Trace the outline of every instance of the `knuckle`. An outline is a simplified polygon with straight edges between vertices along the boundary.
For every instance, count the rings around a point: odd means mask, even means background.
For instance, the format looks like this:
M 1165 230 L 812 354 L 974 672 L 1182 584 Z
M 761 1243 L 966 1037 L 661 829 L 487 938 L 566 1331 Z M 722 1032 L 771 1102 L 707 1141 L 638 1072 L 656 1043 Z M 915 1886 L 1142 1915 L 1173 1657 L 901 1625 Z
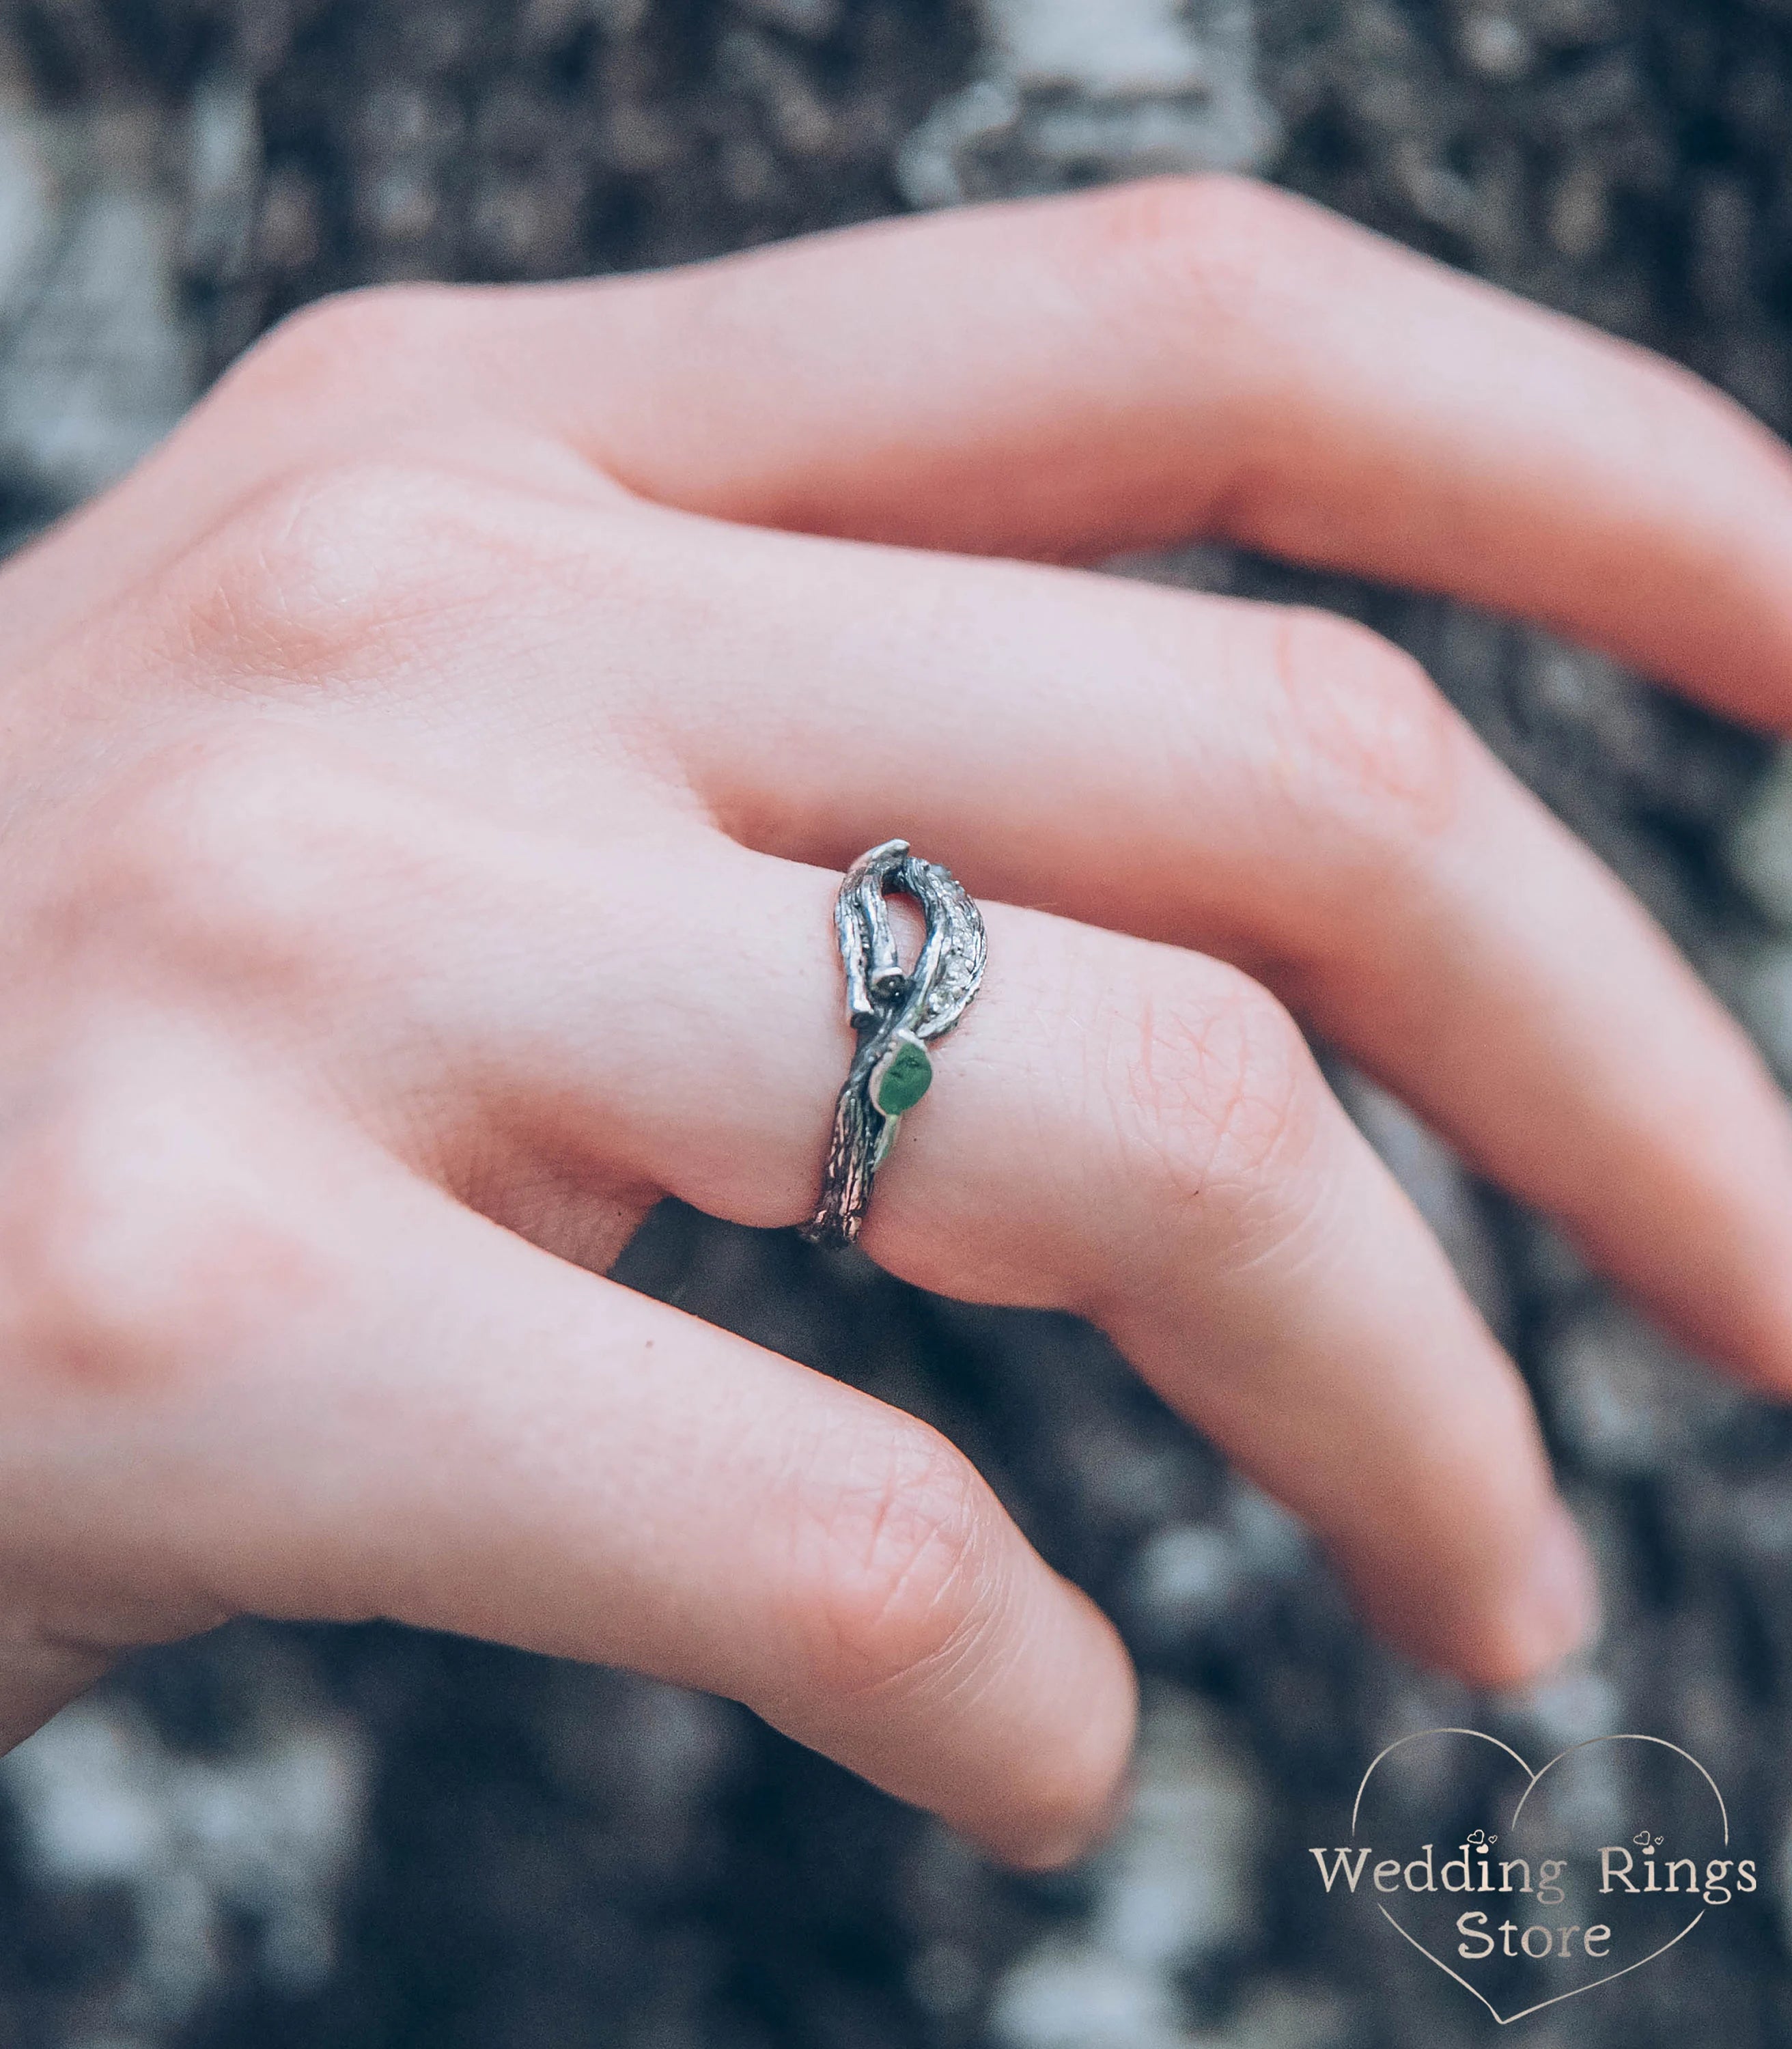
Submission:
M 1280 616 L 1274 628 L 1273 719 L 1280 728 L 1277 748 L 1292 800 L 1305 815 L 1301 823 L 1321 827 L 1335 843 L 1329 850 L 1354 885 L 1366 867 L 1378 877 L 1391 868 L 1404 873 L 1428 854 L 1454 822 L 1467 752 L 1462 723 L 1416 660 L 1371 630 L 1344 617 L 1297 608 Z
M 1082 200 L 1086 220 L 1104 248 L 1127 266 L 1143 258 L 1154 272 L 1167 263 L 1177 278 L 1190 277 L 1190 259 L 1199 256 L 1203 264 L 1223 268 L 1234 257 L 1243 274 L 1261 264 L 1266 248 L 1311 216 L 1311 209 L 1273 187 L 1237 174 L 1211 173 L 1153 177 L 1102 190 Z
M 511 494 L 412 456 L 369 454 L 280 479 L 244 507 L 227 527 L 200 544 L 179 594 L 184 634 L 207 671 L 232 685 L 386 680 L 405 660 L 407 642 L 423 621 L 450 633 L 516 572 L 518 555 Z
M 368 286 L 324 297 L 286 317 L 246 355 L 220 390 L 222 403 L 239 395 L 292 403 L 318 399 L 365 406 L 370 396 L 388 403 L 395 396 L 415 404 L 423 387 L 441 371 L 467 334 L 472 309 L 471 295 L 459 288 L 437 284 L 406 283 Z
M 267 995 L 288 1006 L 313 982 L 325 992 L 344 973 L 343 907 L 361 901 L 367 879 L 401 873 L 401 834 L 366 774 L 344 770 L 328 748 L 291 727 L 250 724 L 165 748 L 140 762 L 103 794 L 103 827 L 91 833 L 52 911 L 60 937 L 113 974 L 127 961 L 161 986 L 196 986 L 243 1001 Z
M 87 1077 L 77 1085 L 77 1099 L 61 1105 L 13 1148 L 0 1186 L 0 1345 L 11 1382 L 83 1388 L 98 1396 L 170 1385 L 212 1371 L 231 1357 L 251 1358 L 272 1327 L 318 1296 L 317 1262 L 276 1212 L 266 1190 L 220 1133 L 190 1110 L 185 1095 L 159 1096 L 140 1080 Z
M 1310 1052 L 1296 1024 L 1275 997 L 1244 976 L 1226 970 L 1187 990 L 1162 985 L 1145 988 L 1124 1012 L 1125 1035 L 1110 1068 L 1110 1110 L 1118 1132 L 1124 1166 L 1133 1185 L 1144 1185 L 1175 1219 L 1188 1210 L 1253 1195 L 1266 1184 L 1284 1182 L 1294 1175 L 1312 1148 L 1323 1099 Z
M 943 1438 L 922 1425 L 906 1421 L 881 1434 L 855 1438 L 842 1467 L 818 1482 L 813 1469 L 806 1477 L 794 1549 L 794 1588 L 799 1633 L 806 1643 L 810 1674 L 825 1697 L 849 1697 L 919 1686 L 951 1666 L 973 1644 L 989 1600 L 985 1489 L 969 1462 Z
M 258 732 L 208 737 L 204 743 L 165 750 L 139 764 L 122 787 L 109 793 L 111 825 L 98 879 L 107 900 L 95 903 L 110 932 L 127 924 L 144 931 L 159 947 L 177 932 L 209 934 L 219 924 L 235 925 L 234 909 L 245 891 L 259 899 L 270 844 L 296 809 L 297 786 L 309 781 L 300 750 L 274 746 Z
M 1286 323 L 1337 224 L 1318 209 L 1292 194 L 1241 176 L 1218 173 L 1157 177 L 1090 194 L 1070 202 L 1063 217 L 1059 261 L 1079 282 L 1092 271 L 1101 279 L 1100 298 L 1146 333 L 1199 332 L 1215 356 L 1248 364 L 1260 355 L 1262 334 Z M 1242 377 L 1223 381 L 1209 394 L 1208 434 L 1217 450 L 1230 449 L 1235 464 L 1244 460 L 1264 423 L 1261 380 Z M 1224 507 L 1216 500 L 1211 515 L 1219 520 Z

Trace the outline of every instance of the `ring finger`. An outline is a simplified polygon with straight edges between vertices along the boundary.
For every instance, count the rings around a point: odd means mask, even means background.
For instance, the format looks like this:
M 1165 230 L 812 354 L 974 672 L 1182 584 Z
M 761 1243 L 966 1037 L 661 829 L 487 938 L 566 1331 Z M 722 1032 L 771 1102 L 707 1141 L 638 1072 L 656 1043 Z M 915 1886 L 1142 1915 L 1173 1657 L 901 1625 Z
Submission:
M 1434 1122 L 1479 1167 L 1564 1223 L 1591 1256 L 1696 1345 L 1770 1388 L 1792 1380 L 1792 1143 L 1779 1095 L 1743 1036 L 1624 888 L 1498 764 L 1405 655 L 1358 626 L 1321 615 L 1143 588 L 1084 573 L 754 532 L 645 507 L 622 517 L 552 511 L 534 535 L 574 602 L 542 609 L 530 665 L 552 681 L 505 712 L 523 723 L 532 805 L 579 828 L 590 813 L 590 770 L 559 739 L 569 725 L 599 741 L 616 724 L 737 840 L 771 853 L 836 868 L 896 830 L 957 869 L 974 892 L 1211 951 L 1243 967 Z M 500 628 L 412 651 L 433 694 L 460 669 L 471 717 L 489 724 L 484 678 L 501 651 L 516 658 L 514 606 Z M 645 640 L 632 617 L 693 619 L 695 602 L 730 629 Z M 595 693 L 589 677 L 595 641 L 617 680 Z
M 1480 1681 L 1516 1681 L 1561 1655 L 1590 1625 L 1592 1595 L 1576 1538 L 1554 1496 L 1526 1394 L 1415 1213 L 1330 1096 L 1294 1025 L 1273 1000 L 1233 969 L 1177 950 L 995 905 L 986 987 L 938 1060 L 938 1083 L 883 1172 L 863 1242 L 878 1261 L 912 1281 L 963 1298 L 1071 1308 L 1100 1321 L 1164 1394 L 1318 1530 L 1373 1618 L 1411 1649 Z M 515 948 L 519 916 L 433 944 L 427 1043 L 460 1047 L 484 1079 L 482 1114 L 460 1143 L 499 1204 L 488 1163 L 503 1157 L 539 1215 L 545 1179 L 570 1211 L 593 1176 L 653 1184 L 714 1214 L 762 1227 L 794 1223 L 812 1210 L 836 1091 L 851 1052 L 831 939 L 834 877 L 709 838 L 595 858 L 501 834 L 477 856 L 528 917 L 531 1001 L 526 1021 L 480 963 Z M 1480 1502 L 1471 1531 L 1459 1511 L 1466 1492 Z

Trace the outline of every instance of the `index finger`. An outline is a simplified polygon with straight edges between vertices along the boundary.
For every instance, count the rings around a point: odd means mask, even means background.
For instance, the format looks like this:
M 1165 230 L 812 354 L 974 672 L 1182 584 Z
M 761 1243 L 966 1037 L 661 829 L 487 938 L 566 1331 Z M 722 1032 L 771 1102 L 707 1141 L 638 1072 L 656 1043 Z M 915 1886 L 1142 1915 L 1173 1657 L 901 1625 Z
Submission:
M 533 288 L 513 342 L 526 368 L 515 402 L 558 425 L 616 477 L 659 501 L 738 521 L 971 552 L 1080 558 L 1207 535 L 1288 558 L 1423 587 L 1534 618 L 1662 676 L 1725 711 L 1771 725 L 1792 723 L 1792 461 L 1776 439 L 1720 394 L 1669 363 L 1427 260 L 1273 188 L 1225 178 L 1160 181 L 1103 193 L 865 227 L 629 283 Z

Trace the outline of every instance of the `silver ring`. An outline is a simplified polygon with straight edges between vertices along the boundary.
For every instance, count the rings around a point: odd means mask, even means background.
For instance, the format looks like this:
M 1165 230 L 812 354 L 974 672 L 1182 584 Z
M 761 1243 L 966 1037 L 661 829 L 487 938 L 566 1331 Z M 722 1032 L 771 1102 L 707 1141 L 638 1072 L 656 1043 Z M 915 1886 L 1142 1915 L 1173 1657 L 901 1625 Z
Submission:
M 868 1209 L 875 1176 L 894 1140 L 901 1118 L 927 1091 L 934 1071 L 926 1042 L 942 1037 L 958 1022 L 981 986 L 986 958 L 985 927 L 975 903 L 945 868 L 913 856 L 906 841 L 893 840 L 873 849 L 856 861 L 842 880 L 836 904 L 836 932 L 845 974 L 848 1014 L 859 1040 L 837 1108 L 818 1207 L 801 1234 L 812 1242 L 840 1248 L 856 1240 Z M 925 936 L 913 970 L 904 970 L 885 901 L 892 891 L 912 897 L 926 919 Z

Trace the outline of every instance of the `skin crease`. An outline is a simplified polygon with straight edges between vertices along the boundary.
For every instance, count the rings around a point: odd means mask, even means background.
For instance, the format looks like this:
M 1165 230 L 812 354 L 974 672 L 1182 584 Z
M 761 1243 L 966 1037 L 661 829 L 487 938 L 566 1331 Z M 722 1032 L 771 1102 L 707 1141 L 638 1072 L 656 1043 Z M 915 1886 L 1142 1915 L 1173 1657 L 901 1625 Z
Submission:
M 987 908 L 990 973 L 881 1176 L 864 1246 L 896 1273 L 965 1299 L 1064 1308 L 1099 1320 L 1164 1396 L 1314 1527 L 1370 1619 L 1414 1654 L 1481 1683 L 1531 1678 L 1595 1627 L 1597 1597 L 1521 1384 L 1409 1204 L 1328 1094 L 1300 1029 L 1321 1029 L 1715 1359 L 1771 1391 L 1792 1382 L 1792 1151 L 1783 1105 L 1743 1040 L 1622 888 L 1487 756 L 1405 655 L 1343 620 L 1128 585 L 1054 565 L 1204 533 L 1445 591 L 1551 622 L 1764 725 L 1792 721 L 1792 469 L 1764 434 L 1683 374 L 1444 272 L 1269 190 L 1216 179 L 879 226 L 664 277 L 524 290 L 375 291 L 311 310 L 263 343 L 139 471 L 0 575 L 10 671 L 0 777 L 0 1740 L 18 1740 L 126 1651 L 239 1615 L 402 1619 L 630 1666 L 725 1693 L 1022 1864 L 1074 1856 L 1114 1811 L 1133 1726 L 1133 1678 L 1108 1623 L 1041 1563 L 958 1452 L 912 1418 L 601 1277 L 661 1194 L 766 1227 L 808 1214 L 850 1044 L 830 924 L 838 869 L 893 833 L 953 867 Z

